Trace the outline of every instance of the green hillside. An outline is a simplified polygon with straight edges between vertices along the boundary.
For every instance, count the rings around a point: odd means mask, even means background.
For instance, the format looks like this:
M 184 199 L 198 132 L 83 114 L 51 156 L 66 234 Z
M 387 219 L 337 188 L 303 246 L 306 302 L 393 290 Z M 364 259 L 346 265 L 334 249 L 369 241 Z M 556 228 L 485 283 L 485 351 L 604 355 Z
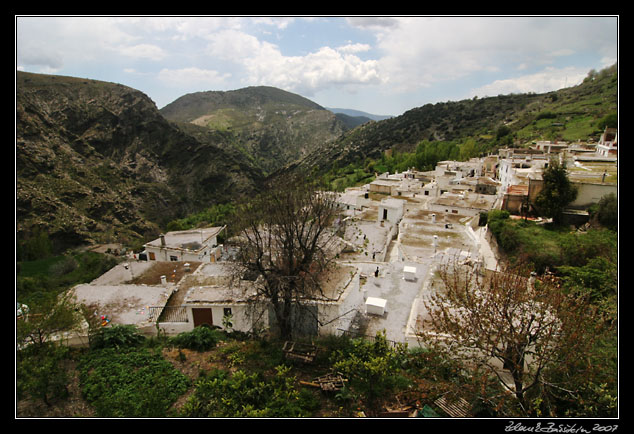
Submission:
M 468 158 L 495 152 L 501 147 L 510 146 L 520 147 L 531 145 L 535 140 L 597 141 L 604 129 L 604 119 L 615 117 L 618 110 L 618 69 L 615 65 L 597 73 L 591 71 L 581 85 L 543 94 L 514 94 L 424 105 L 406 112 L 400 116 L 377 122 L 370 122 L 346 132 L 334 142 L 325 144 L 311 154 L 287 167 L 280 174 L 290 171 L 320 174 L 350 166 L 357 168 L 367 165 L 368 161 L 383 159 L 388 151 L 392 153 L 413 153 L 421 144 L 432 143 L 441 148 L 455 146 L 460 148 L 459 157 Z
M 199 92 L 186 95 L 165 106 L 160 112 L 169 120 L 178 123 L 181 127 L 200 138 L 223 135 L 222 148 L 239 152 L 266 173 L 270 173 L 289 163 L 305 156 L 320 144 L 333 141 L 347 128 L 334 114 L 315 103 L 301 96 L 272 87 L 260 86 L 224 92 L 218 91 Z

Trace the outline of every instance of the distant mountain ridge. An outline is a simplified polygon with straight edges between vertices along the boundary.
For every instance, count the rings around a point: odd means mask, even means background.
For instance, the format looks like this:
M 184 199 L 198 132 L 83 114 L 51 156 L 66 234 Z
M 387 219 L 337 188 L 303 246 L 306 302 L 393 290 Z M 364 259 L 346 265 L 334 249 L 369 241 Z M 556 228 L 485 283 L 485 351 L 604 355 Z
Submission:
M 355 117 L 367 118 L 374 121 L 379 121 L 387 119 L 394 117 L 393 115 L 380 115 L 372 114 L 362 111 L 353 109 L 337 108 L 326 108 L 336 114 L 344 114 L 348 116 Z

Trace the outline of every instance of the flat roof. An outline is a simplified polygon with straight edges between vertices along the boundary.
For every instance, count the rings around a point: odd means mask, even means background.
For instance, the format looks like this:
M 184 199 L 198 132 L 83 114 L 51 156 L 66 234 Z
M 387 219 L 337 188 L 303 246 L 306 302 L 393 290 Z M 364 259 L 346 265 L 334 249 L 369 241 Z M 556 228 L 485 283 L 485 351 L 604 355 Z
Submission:
M 184 279 L 179 287 L 179 291 L 187 291 L 183 304 L 220 303 L 237 303 L 244 302 L 256 293 L 252 281 L 237 279 L 231 281 L 231 266 L 220 263 L 204 264 L 193 274 Z M 314 299 L 325 301 L 337 301 L 345 291 L 353 278 L 358 272 L 356 267 L 338 264 L 320 278 L 324 296 L 317 295 Z M 325 296 L 328 300 L 321 300 Z
M 149 307 L 164 306 L 171 293 L 172 287 L 140 285 L 106 285 L 82 284 L 73 288 L 72 291 L 78 303 L 86 305 L 90 309 L 98 316 L 105 316 L 116 324 L 122 324 L 145 325 L 152 322 Z
M 165 244 L 165 248 L 194 251 L 199 251 L 203 246 L 207 242 L 213 237 L 219 234 L 224 227 L 212 227 L 170 232 L 164 234 Z M 146 247 L 163 247 L 161 237 L 160 237 L 146 244 Z
M 473 193 L 469 193 L 467 197 L 459 194 L 445 193 L 431 203 L 438 205 L 451 206 L 476 209 L 490 209 L 497 198 L 492 195 L 486 195 Z
M 386 199 L 382 199 L 379 205 L 385 207 L 385 206 L 394 208 L 395 207 L 402 207 L 406 201 L 402 199 L 390 198 L 384 198 Z

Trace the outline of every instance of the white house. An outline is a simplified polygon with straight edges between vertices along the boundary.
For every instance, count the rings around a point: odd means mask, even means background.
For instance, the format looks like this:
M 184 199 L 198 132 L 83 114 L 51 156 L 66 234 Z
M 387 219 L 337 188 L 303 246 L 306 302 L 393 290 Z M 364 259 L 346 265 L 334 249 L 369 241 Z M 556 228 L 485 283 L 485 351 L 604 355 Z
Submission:
M 150 242 L 145 245 L 145 251 L 139 255 L 139 259 L 146 259 L 152 261 L 171 261 L 214 262 L 218 259 L 221 253 L 217 238 L 220 233 L 226 227 L 213 227 L 169 232 Z
M 393 195 L 400 186 L 402 181 L 398 179 L 378 178 L 369 184 L 369 188 L 370 192 L 380 193 L 389 195 Z
M 464 191 L 462 194 L 446 193 L 435 199 L 431 200 L 428 204 L 428 209 L 435 212 L 465 216 L 476 216 L 481 212 L 491 210 L 494 205 L 496 200 L 496 196 L 490 195 L 471 193 Z
M 601 137 L 596 149 L 597 154 L 604 157 L 615 157 L 618 155 L 617 136 L 617 130 L 614 128 L 606 128 L 604 132 Z
M 229 326 L 232 330 L 251 331 L 258 323 L 268 326 L 268 317 L 263 314 L 265 308 L 249 300 L 256 294 L 251 280 L 231 279 L 231 267 L 224 263 L 210 263 L 201 265 L 194 273 L 181 283 L 179 291 L 184 291 L 182 306 L 186 311 L 188 329 L 205 324 L 222 328 Z
M 387 221 L 395 225 L 400 221 L 404 213 L 404 209 L 405 201 L 400 199 L 388 198 L 381 200 L 381 201 L 378 207 L 378 222 Z
M 160 323 L 160 327 L 169 332 L 186 331 L 203 324 L 226 329 L 228 320 L 233 330 L 248 332 L 256 328 L 264 329 L 272 326 L 275 320 L 271 310 L 263 300 L 255 301 L 255 287 L 253 281 L 231 278 L 230 266 L 224 263 L 202 264 L 196 272 L 185 279 L 180 286 L 179 291 L 185 291 L 182 306 L 186 311 L 186 321 L 180 324 Z M 325 334 L 334 333 L 339 329 L 348 329 L 357 311 L 363 304 L 363 294 L 360 288 L 359 272 L 356 267 L 339 266 L 322 282 L 322 289 L 325 297 L 306 298 L 305 306 L 312 314 L 304 314 L 302 328 L 312 334 Z
M 337 201 L 342 209 L 347 210 L 361 210 L 364 206 L 366 207 L 370 205 L 371 201 L 369 197 L 369 191 L 364 188 L 347 188 L 344 193 L 338 195 Z

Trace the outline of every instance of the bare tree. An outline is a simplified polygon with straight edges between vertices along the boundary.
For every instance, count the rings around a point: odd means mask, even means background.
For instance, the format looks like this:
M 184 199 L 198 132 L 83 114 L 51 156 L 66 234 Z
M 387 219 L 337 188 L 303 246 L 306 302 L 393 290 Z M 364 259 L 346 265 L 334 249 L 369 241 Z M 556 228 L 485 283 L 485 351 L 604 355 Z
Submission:
M 541 279 L 518 268 L 497 272 L 456 263 L 442 266 L 439 273 L 444 287 L 425 302 L 429 316 L 424 322 L 420 335 L 426 343 L 450 352 L 450 356 L 461 360 L 475 368 L 485 368 L 499 378 L 501 384 L 514 395 L 526 415 L 530 413 L 527 397 L 527 392 L 533 389 L 556 388 L 573 393 L 568 387 L 578 383 L 571 379 L 582 373 L 574 371 L 580 366 L 579 361 L 588 358 L 595 334 L 589 331 L 598 323 L 587 300 L 569 296 L 547 279 Z
M 250 275 L 255 282 L 257 301 L 270 303 L 282 338 L 289 338 L 293 335 L 295 322 L 305 311 L 306 301 L 312 298 L 326 298 L 321 283 L 334 258 L 335 232 L 334 224 L 339 211 L 333 193 L 317 191 L 314 185 L 299 177 L 295 177 L 282 182 L 278 181 L 264 189 L 263 193 L 237 208 L 233 225 L 239 247 L 234 270 L 242 276 Z

